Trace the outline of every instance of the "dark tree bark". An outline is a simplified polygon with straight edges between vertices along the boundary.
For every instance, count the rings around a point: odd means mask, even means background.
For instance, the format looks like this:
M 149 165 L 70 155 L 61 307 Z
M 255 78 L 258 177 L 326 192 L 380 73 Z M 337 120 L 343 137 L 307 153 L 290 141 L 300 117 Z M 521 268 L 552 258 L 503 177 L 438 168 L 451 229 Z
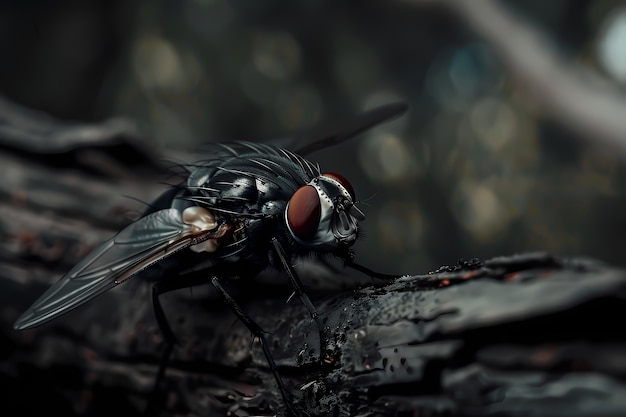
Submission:
M 473 259 L 421 275 L 407 276 L 388 282 L 368 281 L 352 290 L 340 290 L 311 279 L 308 284 L 324 325 L 321 333 L 297 298 L 285 304 L 290 292 L 287 280 L 263 279 L 225 283 L 249 313 L 268 333 L 267 339 L 297 408 L 305 416 L 335 416 L 530 416 L 610 416 L 626 414 L 626 339 L 620 323 L 626 312 L 626 272 L 588 259 L 559 259 L 543 253 L 528 253 L 482 261 Z M 2 354 L 0 382 L 6 406 L 27 415 L 139 415 L 144 408 L 155 377 L 163 341 L 152 315 L 149 284 L 131 281 L 47 325 L 29 331 L 14 331 L 11 324 L 28 305 L 95 245 L 129 223 L 145 205 L 122 195 L 150 201 L 165 188 L 158 182 L 167 175 L 159 156 L 150 151 L 131 124 L 121 120 L 86 126 L 63 124 L 2 101 L 0 105 L 0 169 L 3 174 L 0 205 L 0 284 L 2 288 Z M 179 340 L 168 370 L 161 415 L 244 416 L 282 414 L 283 406 L 260 346 L 207 285 L 164 295 L 163 305 Z M 336 283 L 344 280 L 345 271 L 329 272 Z

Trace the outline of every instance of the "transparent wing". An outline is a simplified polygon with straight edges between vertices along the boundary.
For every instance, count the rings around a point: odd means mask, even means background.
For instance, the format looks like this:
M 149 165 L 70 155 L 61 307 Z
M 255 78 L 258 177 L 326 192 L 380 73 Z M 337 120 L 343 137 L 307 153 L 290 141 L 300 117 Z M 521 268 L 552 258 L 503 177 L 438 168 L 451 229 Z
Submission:
M 174 208 L 154 212 L 132 223 L 112 238 L 97 247 L 54 284 L 26 311 L 18 319 L 14 325 L 14 329 L 25 329 L 41 325 L 79 306 L 118 285 L 149 266 L 180 250 L 208 239 L 221 237 L 228 226 L 222 223 L 212 230 L 204 231 L 184 223 L 180 212 Z
M 407 111 L 408 105 L 404 103 L 394 103 L 381 106 L 354 116 L 343 119 L 337 122 L 324 124 L 308 130 L 289 138 L 276 140 L 273 144 L 290 150 L 300 155 L 306 155 L 318 150 L 331 146 L 336 145 L 383 122 L 398 117 Z

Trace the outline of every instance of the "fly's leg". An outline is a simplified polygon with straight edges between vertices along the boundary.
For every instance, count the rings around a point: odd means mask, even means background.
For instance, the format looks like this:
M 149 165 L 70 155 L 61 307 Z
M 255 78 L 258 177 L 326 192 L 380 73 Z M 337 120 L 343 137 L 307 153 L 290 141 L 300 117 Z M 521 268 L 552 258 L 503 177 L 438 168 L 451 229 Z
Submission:
M 222 286 L 216 276 L 213 276 L 211 280 L 212 283 L 232 310 L 239 320 L 241 320 L 244 324 L 260 342 L 262 348 L 269 366 L 275 378 L 284 403 L 289 415 L 295 415 L 290 396 L 278 371 L 277 366 L 270 351 L 265 337 L 265 333 L 243 310 L 226 290 Z
M 294 293 L 299 297 L 311 316 L 316 322 L 321 332 L 323 328 L 323 324 L 319 318 L 319 314 L 310 300 L 308 296 L 304 291 L 304 287 L 290 264 L 286 254 L 284 250 L 276 238 L 272 238 L 272 243 L 291 282 L 294 289 Z
M 360 272 L 373 278 L 381 279 L 386 280 L 395 279 L 400 277 L 403 275 L 396 275 L 380 273 L 372 270 L 366 267 L 354 262 L 351 260 L 345 260 L 345 266 L 352 268 Z
M 375 278 L 383 280 L 390 280 L 399 278 L 403 275 L 397 275 L 380 273 L 373 270 L 364 266 L 354 262 L 354 252 L 350 249 L 344 248 L 335 252 L 335 255 L 340 258 L 344 260 L 344 266 L 352 268 L 372 278 Z
M 284 250 L 276 238 L 272 238 L 272 243 L 291 282 L 294 289 L 294 294 L 299 296 L 300 299 L 308 311 L 312 319 L 315 321 L 318 328 L 320 345 L 320 359 L 323 363 L 326 354 L 324 325 L 320 319 L 319 314 L 315 308 L 307 294 L 304 292 L 304 288 L 295 271 L 289 262 L 288 258 Z
M 144 414 L 147 417 L 152 416 L 157 414 L 158 410 L 162 409 L 164 396 L 161 392 L 161 387 L 169 359 L 177 340 L 165 315 L 159 299 L 160 295 L 168 291 L 165 285 L 160 285 L 163 283 L 156 283 L 152 289 L 152 301 L 155 318 L 164 340 L 165 345 L 162 354 L 155 380 Z
M 153 285 L 152 290 L 152 301 L 155 318 L 164 340 L 165 345 L 162 354 L 152 391 L 150 395 L 146 409 L 144 412 L 145 417 L 156 415 L 158 410 L 163 406 L 163 397 L 160 390 L 164 379 L 166 369 L 172 352 L 174 347 L 177 343 L 177 339 L 168 321 L 163 309 L 159 298 L 162 294 L 202 283 L 206 283 L 206 279 L 202 277 L 190 275 L 192 276 L 182 277 L 178 276 L 172 279 L 161 281 Z

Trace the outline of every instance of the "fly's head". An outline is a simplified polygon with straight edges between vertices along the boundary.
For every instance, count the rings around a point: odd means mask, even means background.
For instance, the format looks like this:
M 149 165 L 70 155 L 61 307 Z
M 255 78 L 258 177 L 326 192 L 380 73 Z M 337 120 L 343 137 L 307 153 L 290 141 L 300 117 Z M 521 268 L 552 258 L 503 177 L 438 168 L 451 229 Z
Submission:
M 296 242 L 307 249 L 326 252 L 340 252 L 353 245 L 358 236 L 358 221 L 364 220 L 365 216 L 355 205 L 355 195 L 352 185 L 342 176 L 335 173 L 324 173 L 298 189 L 289 200 L 285 212 L 285 220 L 287 229 Z

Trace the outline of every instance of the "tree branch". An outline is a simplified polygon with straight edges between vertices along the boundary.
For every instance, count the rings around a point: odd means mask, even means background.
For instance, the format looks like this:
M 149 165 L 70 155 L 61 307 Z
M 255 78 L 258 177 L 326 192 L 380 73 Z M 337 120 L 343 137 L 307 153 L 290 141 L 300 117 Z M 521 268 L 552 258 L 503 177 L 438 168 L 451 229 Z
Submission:
M 579 137 L 581 141 L 599 149 L 615 153 L 622 159 L 626 159 L 626 100 L 620 88 L 603 79 L 591 69 L 565 59 L 550 47 L 548 42 L 537 32 L 495 0 L 412 0 L 413 4 L 436 5 L 444 5 L 454 12 L 476 32 L 495 52 L 519 84 L 521 91 L 531 97 L 534 105 L 538 106 L 546 115 Z

